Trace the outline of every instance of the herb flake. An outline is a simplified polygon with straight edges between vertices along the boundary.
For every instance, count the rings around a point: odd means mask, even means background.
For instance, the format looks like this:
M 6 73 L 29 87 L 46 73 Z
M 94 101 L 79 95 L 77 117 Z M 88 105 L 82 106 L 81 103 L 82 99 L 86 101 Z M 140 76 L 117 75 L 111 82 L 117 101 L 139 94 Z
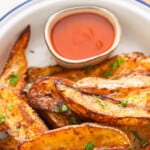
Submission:
M 96 101 L 97 102 L 103 107 L 107 106 L 106 105 L 106 103 L 97 96 L 95 95 L 93 95 L 93 97 Z
M 8 105 L 7 109 L 9 110 L 7 111 L 12 111 L 13 109 L 13 105 Z
M 68 110 L 68 109 L 67 105 L 63 104 L 61 110 L 62 108 L 62 112 L 67 112 Z
M 77 121 L 75 117 L 73 116 L 71 117 L 70 118 L 69 123 L 72 124 L 77 124 Z
M 112 72 L 108 70 L 105 70 L 103 73 L 104 77 L 108 78 L 108 77 L 112 76 Z
M 6 115 L 4 114 L 0 114 L 0 123 L 3 123 L 5 120 L 6 119 Z
M 141 138 L 137 132 L 138 131 L 132 131 L 132 133 L 135 137 L 140 143 L 143 148 L 147 147 L 149 144 L 149 142 L 142 138 Z
M 116 61 L 110 63 L 109 66 L 113 69 L 111 70 L 115 70 L 119 68 L 120 66 L 124 61 L 124 57 L 120 56 L 122 57 L 118 57 L 116 60 Z
M 54 110 L 55 113 L 59 113 L 60 111 L 60 110 L 58 106 L 56 106 Z
M 94 148 L 94 144 L 92 142 L 88 142 L 90 143 L 87 143 L 84 149 L 85 150 L 93 150 Z
M 19 76 L 17 75 L 10 75 L 9 80 L 10 78 L 9 83 L 10 85 L 15 86 L 16 86 L 19 80 Z

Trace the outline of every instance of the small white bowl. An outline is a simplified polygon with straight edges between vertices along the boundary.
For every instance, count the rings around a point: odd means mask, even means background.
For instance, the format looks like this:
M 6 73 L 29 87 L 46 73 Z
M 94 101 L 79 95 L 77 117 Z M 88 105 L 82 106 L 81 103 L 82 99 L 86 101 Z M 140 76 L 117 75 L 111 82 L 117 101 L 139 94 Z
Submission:
M 62 66 L 68 68 L 80 68 L 91 65 L 94 65 L 104 60 L 108 57 L 109 57 L 112 52 L 116 49 L 120 41 L 121 35 L 121 29 L 120 24 L 118 20 L 114 14 L 106 9 L 98 7 L 90 6 L 92 7 L 81 6 L 83 7 L 76 7 L 63 10 L 60 11 L 52 15 L 48 20 L 45 27 L 45 40 L 49 50 L 54 57 L 57 63 Z M 101 16 L 105 17 L 112 25 L 114 29 L 115 35 L 113 43 L 109 49 L 102 53 L 95 56 L 90 57 L 83 59 L 78 60 L 70 59 L 64 57 L 58 54 L 54 47 L 50 38 L 51 33 L 53 29 L 53 28 L 57 22 L 65 17 L 75 14 L 79 14 L 80 13 L 94 13 Z

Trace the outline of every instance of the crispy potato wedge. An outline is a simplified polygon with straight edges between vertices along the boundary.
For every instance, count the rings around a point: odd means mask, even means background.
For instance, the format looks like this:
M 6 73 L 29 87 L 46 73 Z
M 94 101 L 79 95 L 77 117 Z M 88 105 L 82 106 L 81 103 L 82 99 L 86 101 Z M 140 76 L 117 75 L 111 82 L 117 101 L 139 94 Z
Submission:
M 150 135 L 149 130 L 150 132 L 150 126 L 148 125 L 144 125 L 146 126 L 119 126 L 118 128 L 126 133 L 129 138 L 131 142 L 132 148 L 131 150 L 149 150 L 150 148 Z
M 150 75 L 149 71 L 150 69 L 150 63 L 148 60 L 149 57 L 144 55 L 144 54 L 137 52 L 132 52 L 134 53 L 126 54 L 120 54 L 109 59 L 97 65 L 93 66 L 88 66 L 84 68 L 80 69 L 65 69 L 59 66 L 51 66 L 44 68 L 37 68 L 31 67 L 33 68 L 28 69 L 28 75 L 27 75 L 30 82 L 34 82 L 40 77 L 44 75 L 45 76 L 49 75 L 50 76 L 60 76 L 66 78 L 67 78 L 73 81 L 77 81 L 85 77 L 99 77 L 113 79 L 117 79 L 123 77 L 137 75 L 137 74 L 144 75 Z
M 118 80 L 105 79 L 97 77 L 92 77 L 84 78 L 78 81 L 74 84 L 74 86 L 81 89 L 85 91 L 92 92 L 92 94 L 102 94 L 105 98 L 105 96 L 110 98 L 114 98 L 117 100 L 115 101 L 120 101 L 124 98 L 130 95 L 130 100 L 132 96 L 132 99 L 136 96 L 136 94 L 132 95 L 129 93 L 133 92 L 132 93 L 143 89 L 148 88 L 150 87 L 150 76 L 137 75 L 135 76 L 129 77 L 117 79 Z M 132 100 L 132 105 L 134 101 Z M 144 100 L 143 101 L 144 103 Z
M 1 110 L 0 108 L 1 123 L 4 123 L 7 128 L 7 132 L 18 141 L 22 141 L 35 138 L 35 137 L 48 130 L 44 123 L 26 102 L 22 98 L 22 97 L 15 95 L 12 89 L 6 88 L 0 88 L 1 101 L 0 106 Z
M 40 111 L 41 117 L 44 118 L 45 121 L 54 128 L 61 127 L 66 125 L 71 124 L 71 122 L 70 120 L 73 116 L 76 121 L 76 122 L 80 122 L 80 118 L 82 118 L 78 116 L 68 108 L 60 96 L 59 93 L 55 87 L 54 81 L 57 79 L 59 79 L 66 80 L 59 77 L 45 77 L 38 79 L 36 83 L 33 84 L 28 93 L 28 100 L 31 106 L 38 111 Z
M 93 147 L 101 147 L 105 148 L 107 147 L 111 148 L 116 147 L 120 147 L 124 150 L 125 150 L 130 147 L 130 142 L 127 136 L 121 131 L 117 129 L 111 127 L 103 126 L 97 124 L 91 123 L 84 123 L 86 124 L 68 126 L 53 130 L 50 131 L 42 135 L 36 139 L 30 141 L 24 142 L 18 146 L 18 150 L 56 150 L 61 149 L 74 150 L 72 149 L 79 150 L 83 149 L 90 143 L 92 143 Z
M 27 62 L 25 56 L 25 52 L 24 54 L 26 47 L 27 47 L 30 36 L 30 26 L 27 26 L 22 33 L 21 33 L 16 41 L 16 42 L 13 47 L 6 65 L 1 75 L 0 76 L 0 86 L 3 87 L 10 87 L 12 88 L 14 92 L 18 93 L 22 92 L 20 91 L 24 88 L 25 82 L 25 73 L 27 70 Z M 0 131 L 2 131 L 6 129 L 5 125 L 1 124 L 0 125 Z
M 88 118 L 93 119 L 94 121 L 106 123 L 114 125 L 142 125 L 149 124 L 150 122 L 150 114 L 148 109 L 146 108 L 149 106 L 150 92 L 150 87 L 143 89 L 142 88 L 136 91 L 131 92 L 125 97 L 119 97 L 119 100 L 116 98 L 109 97 L 109 95 L 96 94 L 88 91 L 89 90 L 80 89 L 80 87 L 70 85 L 69 82 L 65 82 L 61 80 L 55 80 L 56 87 L 59 91 L 60 88 L 60 94 L 63 98 L 68 107 L 79 115 Z M 133 104 L 129 102 L 130 97 L 128 96 L 132 95 L 136 96 L 133 99 L 134 103 Z
M 25 74 L 27 70 L 27 61 L 25 55 L 25 50 L 28 44 L 28 43 L 30 36 L 30 26 L 27 26 L 24 30 L 19 36 L 12 50 L 7 63 L 0 77 L 0 86 L 6 87 L 10 87 L 14 89 L 13 90 L 20 92 L 24 87 L 25 81 Z M 17 82 L 14 82 L 14 85 L 11 81 L 11 77 L 12 78 Z
M 17 147 L 18 143 L 19 142 L 12 137 L 10 136 L 5 137 L 7 138 L 1 139 L 0 140 L 0 150 L 15 150 Z

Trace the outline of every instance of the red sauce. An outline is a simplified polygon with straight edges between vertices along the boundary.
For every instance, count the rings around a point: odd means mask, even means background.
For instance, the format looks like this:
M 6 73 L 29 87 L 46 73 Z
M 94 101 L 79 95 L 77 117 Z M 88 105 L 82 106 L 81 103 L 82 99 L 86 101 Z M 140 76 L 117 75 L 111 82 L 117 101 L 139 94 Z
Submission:
M 88 13 L 80 13 L 82 14 L 77 14 L 68 16 L 62 19 L 58 22 L 56 23 L 50 36 L 52 41 L 53 46 L 60 55 L 66 58 L 75 60 L 82 59 L 94 56 L 98 54 L 100 54 L 104 52 L 111 47 L 112 44 L 114 39 L 115 34 L 114 31 L 112 24 L 105 18 L 96 14 Z

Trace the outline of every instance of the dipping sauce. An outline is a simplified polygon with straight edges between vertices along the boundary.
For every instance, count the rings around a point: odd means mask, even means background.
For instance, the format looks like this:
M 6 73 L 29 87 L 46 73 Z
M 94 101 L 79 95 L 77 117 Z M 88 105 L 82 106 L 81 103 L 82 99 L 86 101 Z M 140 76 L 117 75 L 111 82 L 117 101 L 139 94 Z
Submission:
M 100 54 L 106 51 L 110 48 L 113 43 L 115 35 L 115 33 L 112 25 L 107 19 L 102 16 L 92 13 L 79 13 L 81 14 L 76 14 L 65 17 L 55 24 L 51 33 L 50 38 L 51 38 L 54 49 L 56 50 L 58 54 L 68 59 L 73 59 L 75 60 L 87 58 Z

